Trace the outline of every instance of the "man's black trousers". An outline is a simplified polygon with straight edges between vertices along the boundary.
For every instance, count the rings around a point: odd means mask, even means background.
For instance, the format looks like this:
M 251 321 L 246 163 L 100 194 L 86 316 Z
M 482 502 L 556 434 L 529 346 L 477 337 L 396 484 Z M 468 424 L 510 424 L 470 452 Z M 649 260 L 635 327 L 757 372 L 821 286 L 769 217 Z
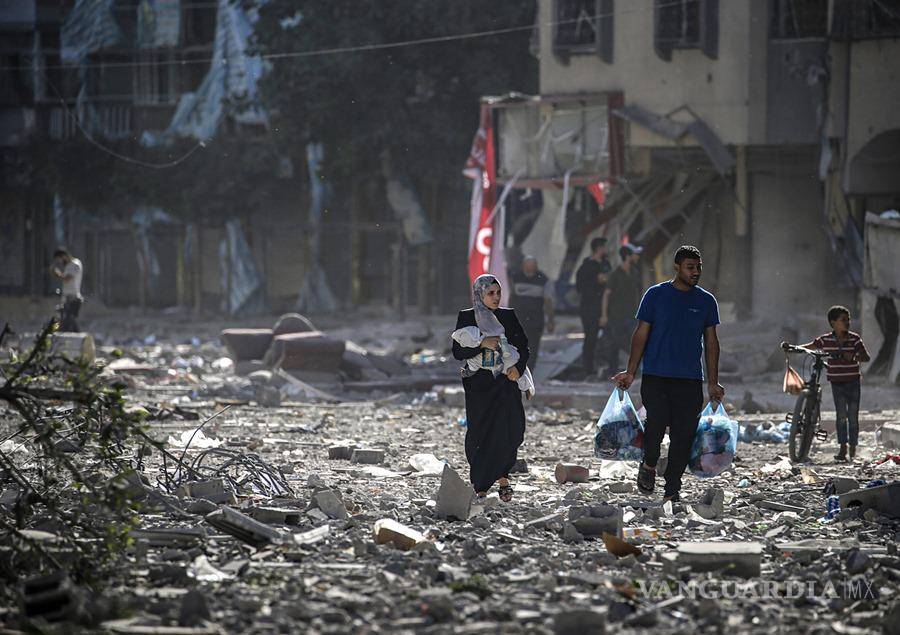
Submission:
M 641 398 L 647 413 L 644 438 L 644 460 L 647 465 L 655 467 L 660 455 L 660 446 L 667 427 L 670 440 L 667 466 L 665 473 L 665 496 L 670 496 L 680 492 L 682 476 L 687 466 L 703 403 L 702 381 L 697 380 L 663 377 L 643 374 L 641 385 Z

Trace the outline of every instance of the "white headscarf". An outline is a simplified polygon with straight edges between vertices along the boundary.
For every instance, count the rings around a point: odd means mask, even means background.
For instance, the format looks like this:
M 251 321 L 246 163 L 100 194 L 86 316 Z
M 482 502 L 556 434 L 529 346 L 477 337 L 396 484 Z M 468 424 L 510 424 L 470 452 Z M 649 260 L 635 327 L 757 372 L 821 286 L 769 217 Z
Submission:
M 476 323 L 480 331 L 487 337 L 503 335 L 506 331 L 495 315 L 485 304 L 483 300 L 483 296 L 485 292 L 492 284 L 501 285 L 495 276 L 488 274 L 484 274 L 475 279 L 473 286 L 473 306 Z

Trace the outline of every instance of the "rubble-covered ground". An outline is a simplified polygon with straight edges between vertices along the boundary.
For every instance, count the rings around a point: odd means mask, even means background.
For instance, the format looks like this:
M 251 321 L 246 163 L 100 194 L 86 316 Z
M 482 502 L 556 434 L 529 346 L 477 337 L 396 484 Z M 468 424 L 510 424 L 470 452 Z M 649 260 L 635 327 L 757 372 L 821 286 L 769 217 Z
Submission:
M 900 459 L 879 462 L 898 451 L 876 445 L 875 430 L 883 422 L 900 420 L 897 388 L 864 385 L 860 452 L 853 464 L 834 462 L 835 441 L 815 442 L 810 462 L 791 466 L 784 443 L 741 443 L 732 469 L 711 480 L 686 476 L 680 504 L 662 506 L 658 497 L 644 497 L 635 490 L 636 464 L 593 459 L 593 427 L 610 391 L 606 384 L 586 385 L 598 395 L 591 405 L 568 408 L 528 403 L 522 472 L 513 475 L 514 501 L 502 504 L 495 494 L 471 508 L 444 463 L 468 481 L 463 447 L 465 414 L 457 396 L 440 391 L 342 390 L 339 384 L 322 386 L 333 401 L 286 389 L 279 405 L 263 406 L 255 401 L 262 383 L 283 387 L 277 376 L 236 377 L 212 331 L 176 322 L 131 336 L 120 320 L 108 324 L 97 355 L 108 362 L 127 357 L 137 363 L 120 371 L 129 383 L 127 402 L 147 409 L 150 433 L 186 462 L 204 466 L 207 482 L 194 484 L 155 454 L 142 464 L 146 482 L 163 496 L 146 498 L 124 565 L 103 593 L 123 608 L 94 629 L 123 633 L 532 632 L 589 633 L 606 631 L 900 633 L 900 500 L 896 486 L 878 500 L 847 507 L 826 519 L 828 495 L 860 490 L 874 481 L 896 482 Z M 762 426 L 782 421 L 790 399 L 779 393 L 777 371 L 736 386 L 727 384 L 736 420 Z M 453 362 L 440 361 L 438 326 L 396 355 L 410 363 L 430 363 L 453 384 Z M 589 468 L 586 483 L 558 483 L 554 471 L 559 462 Z M 0 628 L 25 629 L 19 605 L 0 606 Z M 748 386 L 765 413 L 743 415 L 740 397 Z M 353 337 L 361 346 L 391 348 L 387 327 L 377 338 Z M 1 439 L 15 424 L 15 416 L 0 405 Z M 335 323 L 329 333 L 353 333 L 359 330 Z M 28 445 L 16 450 L 23 465 L 30 461 Z M 693 550 L 680 543 L 716 542 Z M 455 508 L 464 520 L 444 517 Z M 604 530 L 628 544 L 601 537 Z M 184 481 L 171 489 L 173 475 Z

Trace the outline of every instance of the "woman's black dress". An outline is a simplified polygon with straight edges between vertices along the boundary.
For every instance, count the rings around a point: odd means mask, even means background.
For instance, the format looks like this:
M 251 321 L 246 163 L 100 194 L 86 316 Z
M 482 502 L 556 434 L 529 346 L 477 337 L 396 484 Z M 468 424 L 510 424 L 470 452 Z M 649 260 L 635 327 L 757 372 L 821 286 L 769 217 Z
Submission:
M 470 466 L 470 478 L 476 492 L 486 491 L 501 477 L 505 477 L 516 462 L 517 451 L 524 439 L 525 417 L 521 392 L 516 382 L 511 381 L 502 372 L 495 377 L 490 370 L 480 369 L 473 375 L 462 379 L 465 394 L 467 425 L 465 444 L 466 457 Z M 528 342 L 523 329 L 513 309 L 499 308 L 493 312 L 504 328 L 507 341 L 518 350 L 520 357 L 515 366 L 523 375 L 529 355 Z M 454 340 L 452 346 L 454 357 L 459 360 L 466 360 L 482 354 L 483 349 L 463 347 Z M 456 329 L 476 325 L 474 309 L 467 309 L 459 312 Z

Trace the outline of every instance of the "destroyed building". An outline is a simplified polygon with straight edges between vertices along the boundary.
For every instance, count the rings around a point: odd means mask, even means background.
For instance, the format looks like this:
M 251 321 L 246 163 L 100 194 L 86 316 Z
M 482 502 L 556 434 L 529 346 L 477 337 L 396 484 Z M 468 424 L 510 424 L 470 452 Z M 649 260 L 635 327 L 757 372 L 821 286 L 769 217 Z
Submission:
M 833 303 L 857 308 L 867 334 L 878 334 L 872 310 L 877 296 L 896 297 L 898 292 L 863 279 L 867 256 L 864 238 L 867 213 L 879 214 L 900 207 L 900 163 L 891 148 L 900 134 L 900 115 L 894 106 L 900 94 L 895 61 L 900 53 L 900 4 L 880 1 L 792 0 L 717 2 L 713 0 L 658 1 L 540 0 L 536 23 L 541 95 L 484 99 L 496 131 L 496 188 L 512 187 L 501 222 L 508 237 L 505 261 L 514 262 L 523 253 L 535 255 L 550 278 L 557 278 L 558 299 L 565 305 L 577 264 L 595 234 L 642 244 L 648 284 L 669 276 L 671 254 L 679 244 L 697 244 L 704 256 L 704 285 L 717 294 L 723 319 L 771 319 L 776 330 L 796 313 L 822 314 Z
M 366 201 L 364 192 L 354 192 L 337 201 L 320 172 L 324 160 L 321 147 L 300 148 L 290 156 L 278 153 L 271 124 L 257 97 L 266 65 L 251 49 L 255 16 L 254 4 L 219 0 L 198 3 L 181 0 L 28 0 L 0 5 L 0 37 L 4 46 L 1 145 L 4 167 L 0 292 L 16 295 L 43 295 L 53 292 L 45 267 L 55 245 L 65 244 L 85 262 L 84 292 L 98 306 L 160 309 L 174 306 L 239 314 L 292 309 L 327 310 L 341 304 L 443 307 L 465 295 L 465 279 L 450 274 L 463 259 L 466 220 L 436 187 L 422 193 L 427 207 L 404 179 L 385 172 L 383 205 Z M 76 140 L 88 144 L 94 155 L 119 154 L 116 175 L 105 173 L 90 177 L 99 191 L 131 164 L 144 170 L 135 181 L 163 171 L 130 159 L 147 149 L 157 149 L 158 162 L 183 185 L 201 161 L 217 160 L 223 168 L 241 158 L 228 155 L 228 148 L 249 147 L 267 158 L 266 166 L 231 180 L 242 181 L 239 201 L 227 195 L 192 197 L 180 213 L 149 200 L 103 201 L 95 207 L 76 203 L 42 183 L 48 153 Z M 447 219 L 441 241 L 432 241 L 429 224 Z M 227 180 L 209 171 L 197 173 L 197 180 Z M 455 188 L 464 202 L 466 195 L 461 178 Z M 438 287 L 455 290 L 457 297 L 436 291 Z M 166 189 L 165 176 L 157 178 L 158 189 Z

